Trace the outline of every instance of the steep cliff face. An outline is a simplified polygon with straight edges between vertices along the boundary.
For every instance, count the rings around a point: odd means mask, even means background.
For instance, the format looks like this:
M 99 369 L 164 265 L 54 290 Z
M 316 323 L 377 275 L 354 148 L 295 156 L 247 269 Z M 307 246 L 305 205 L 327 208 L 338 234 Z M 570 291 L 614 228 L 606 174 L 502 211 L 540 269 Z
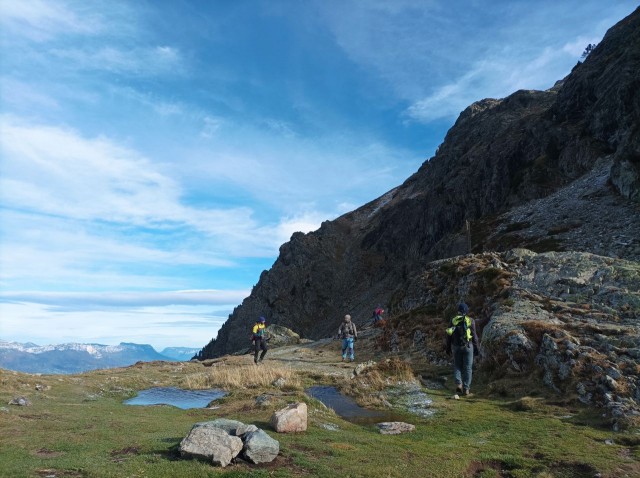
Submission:
M 506 98 L 481 100 L 463 111 L 433 158 L 425 162 L 405 183 L 372 202 L 333 221 L 323 223 L 319 230 L 308 234 L 296 233 L 282 248 L 271 270 L 263 272 L 257 285 L 219 331 L 217 339 L 202 350 L 205 357 L 227 354 L 245 346 L 247 331 L 257 316 L 265 315 L 269 322 L 287 326 L 306 338 L 319 338 L 333 334 L 345 312 L 353 315 L 358 323 L 366 320 L 377 303 L 393 306 L 393 298 L 431 261 L 472 251 L 505 250 L 523 245 L 539 252 L 551 250 L 578 250 L 637 260 L 640 256 L 638 227 L 640 187 L 640 8 L 610 30 L 595 51 L 566 78 L 548 91 L 519 91 Z M 588 181 L 591 197 L 584 195 L 575 185 L 589 177 L 597 178 L 594 185 Z M 578 222 L 562 210 L 576 207 L 585 217 Z M 579 206 L 598 200 L 602 207 L 594 212 Z M 614 212 L 606 224 L 597 221 L 594 215 Z M 550 217 L 559 225 L 554 234 L 549 235 Z M 468 234 L 461 231 L 467 220 L 471 226 Z M 514 234 L 518 228 L 525 232 Z

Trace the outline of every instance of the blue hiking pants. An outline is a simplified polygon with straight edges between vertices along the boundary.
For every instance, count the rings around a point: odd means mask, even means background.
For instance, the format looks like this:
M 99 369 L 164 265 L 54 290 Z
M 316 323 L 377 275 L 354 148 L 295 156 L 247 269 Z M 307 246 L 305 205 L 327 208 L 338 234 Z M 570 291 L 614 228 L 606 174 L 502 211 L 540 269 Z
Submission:
M 344 338 L 342 341 L 342 358 L 346 360 L 348 354 L 350 359 L 353 360 L 354 358 L 354 338 Z
M 459 346 L 453 345 L 452 347 L 454 366 L 454 377 L 456 386 L 462 385 L 465 390 L 470 390 L 472 379 L 473 355 L 473 345 Z

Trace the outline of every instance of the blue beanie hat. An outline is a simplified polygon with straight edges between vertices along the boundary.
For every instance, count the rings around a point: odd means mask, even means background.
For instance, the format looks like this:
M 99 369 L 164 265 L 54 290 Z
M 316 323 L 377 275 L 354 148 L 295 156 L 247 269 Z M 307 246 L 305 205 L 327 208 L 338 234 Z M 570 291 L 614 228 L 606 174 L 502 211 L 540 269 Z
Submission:
M 458 312 L 465 315 L 468 314 L 469 310 L 469 307 L 463 302 L 461 302 L 458 306 Z
M 265 317 L 261 316 L 259 319 L 259 322 L 266 322 L 266 321 Z

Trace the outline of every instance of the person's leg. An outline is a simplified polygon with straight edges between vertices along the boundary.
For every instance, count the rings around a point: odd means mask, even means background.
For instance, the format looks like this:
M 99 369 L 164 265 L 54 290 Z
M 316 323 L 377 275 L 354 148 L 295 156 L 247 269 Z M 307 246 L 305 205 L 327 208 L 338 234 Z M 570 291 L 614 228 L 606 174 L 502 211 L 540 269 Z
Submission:
M 258 364 L 258 356 L 260 348 L 260 345 L 261 339 L 255 339 L 254 342 L 254 363 Z
M 465 392 L 469 392 L 472 380 L 473 354 L 473 346 L 463 348 L 463 387 Z
M 351 338 L 349 340 L 348 338 L 349 344 L 348 350 L 349 352 L 349 357 L 352 362 L 354 359 L 354 340 L 355 339 Z
M 261 343 L 262 353 L 261 353 L 259 361 L 262 362 L 267 352 L 267 345 L 265 340 L 261 340 Z
M 347 350 L 349 346 L 348 339 L 347 340 L 346 338 L 342 340 L 342 359 L 345 360 L 346 360 L 347 356 Z
M 455 383 L 457 392 L 462 392 L 462 379 L 463 357 L 463 352 L 461 347 L 453 346 L 453 357 L 454 379 Z

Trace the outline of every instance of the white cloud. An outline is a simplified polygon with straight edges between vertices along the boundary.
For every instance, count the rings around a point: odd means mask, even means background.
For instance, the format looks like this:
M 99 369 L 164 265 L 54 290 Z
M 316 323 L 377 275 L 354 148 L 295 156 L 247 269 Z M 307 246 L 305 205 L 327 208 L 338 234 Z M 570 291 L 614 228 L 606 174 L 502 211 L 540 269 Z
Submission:
M 0 302 L 33 303 L 61 310 L 100 311 L 109 308 L 127 308 L 125 309 L 186 305 L 190 306 L 209 305 L 222 305 L 237 304 L 250 294 L 248 290 L 181 290 L 177 291 L 147 292 L 52 292 L 30 291 L 14 291 L 10 292 L 0 291 Z
M 113 345 L 123 342 L 129 342 L 151 344 L 158 350 L 168 346 L 202 347 L 215 336 L 233 306 L 193 305 L 181 305 L 153 306 L 131 309 L 82 310 L 52 309 L 46 305 L 35 303 L 18 303 L 0 302 L 0 316 L 4 317 L 0 325 L 0 338 L 11 341 L 24 342 L 34 342 L 42 345 L 75 342 Z
M 101 31 L 103 24 L 97 16 L 86 11 L 80 14 L 72 9 L 66 4 L 60 1 L 40 0 L 26 0 L 10 1 L 0 3 L 0 25 L 13 35 L 24 36 L 35 41 L 46 41 L 57 35 L 73 33 L 86 34 L 95 34 Z
M 48 109 L 49 110 L 60 110 L 60 103 L 53 97 L 44 93 L 34 85 L 6 76 L 0 77 L 0 89 L 5 107 L 15 107 L 34 110 Z
M 86 48 L 59 48 L 51 49 L 49 53 L 61 60 L 61 64 L 66 68 L 108 71 L 114 73 L 138 76 L 180 74 L 184 73 L 184 65 L 180 53 L 176 48 L 164 46 L 146 47 L 137 47 L 128 49 L 112 46 L 105 46 L 97 49 Z
M 212 138 L 215 134 L 221 127 L 224 122 L 221 118 L 212 117 L 207 115 L 203 119 L 203 123 L 204 125 L 201 131 L 200 136 L 204 138 L 208 139 Z
M 567 42 L 562 48 L 562 50 L 573 57 L 580 58 L 586 47 L 590 44 L 598 44 L 601 38 L 594 36 L 588 37 L 580 36 L 571 42 Z
M 406 111 L 406 115 L 416 121 L 427 122 L 441 118 L 454 118 L 470 104 L 483 98 L 503 98 L 520 89 L 547 89 L 553 86 L 554 82 L 563 78 L 567 71 L 567 64 L 577 62 L 577 58 L 572 55 L 570 48 L 555 49 L 545 48 L 531 59 L 517 51 L 505 50 L 502 55 L 492 58 L 485 58 L 472 64 L 468 72 L 449 83 L 439 87 L 430 95 L 413 103 Z

